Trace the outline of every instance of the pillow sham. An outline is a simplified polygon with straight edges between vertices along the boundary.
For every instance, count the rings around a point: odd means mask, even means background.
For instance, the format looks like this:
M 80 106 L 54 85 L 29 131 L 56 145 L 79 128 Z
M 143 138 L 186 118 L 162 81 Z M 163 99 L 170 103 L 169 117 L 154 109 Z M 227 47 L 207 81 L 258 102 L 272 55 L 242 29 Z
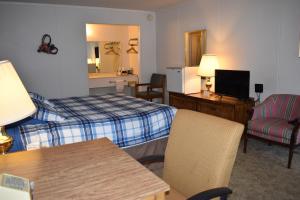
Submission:
M 31 98 L 35 100 L 37 100 L 49 105 L 49 106 L 54 107 L 55 107 L 54 103 L 51 102 L 44 97 L 37 93 L 31 92 L 28 93 Z
M 43 121 L 47 121 L 47 122 L 51 121 L 56 122 L 62 122 L 66 120 L 67 118 L 62 114 L 64 113 L 59 112 L 53 107 L 41 101 L 36 99 L 32 99 L 37 109 L 36 113 L 32 115 L 32 118 Z
M 44 97 L 37 93 L 31 92 L 28 93 L 31 98 L 33 99 L 42 101 L 45 100 L 45 97 Z

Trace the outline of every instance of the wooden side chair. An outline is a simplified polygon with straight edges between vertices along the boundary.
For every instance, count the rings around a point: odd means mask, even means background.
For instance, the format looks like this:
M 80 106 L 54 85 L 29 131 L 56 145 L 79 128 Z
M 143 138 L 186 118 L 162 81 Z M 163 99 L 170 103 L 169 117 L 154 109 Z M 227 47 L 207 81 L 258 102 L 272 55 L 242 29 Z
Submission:
M 219 197 L 223 200 L 227 199 L 227 197 L 232 191 L 228 187 L 229 182 L 232 170 L 235 160 L 239 144 L 244 128 L 242 124 L 202 113 L 189 110 L 178 110 L 172 124 L 166 150 L 164 156 L 150 156 L 139 159 L 142 164 L 149 164 L 155 162 L 160 162 L 164 161 L 163 178 L 171 187 L 171 190 L 166 197 L 167 200 L 181 200 L 185 199 L 192 200 L 205 200 Z
M 293 154 L 295 148 L 300 145 L 300 136 L 299 132 L 300 122 L 300 95 L 278 94 L 274 94 L 269 97 L 264 101 L 253 109 L 251 118 L 248 122 L 244 140 L 244 154 L 247 150 L 247 144 L 248 138 L 253 138 L 262 140 L 268 143 L 278 144 L 289 148 L 289 154 L 288 163 L 287 167 L 290 168 L 292 160 Z
M 159 74 L 152 74 L 151 78 L 150 83 L 148 83 L 136 84 L 135 89 L 135 95 L 137 98 L 141 98 L 146 100 L 151 101 L 156 98 L 160 98 L 162 99 L 162 103 L 164 103 L 165 90 L 166 76 L 167 75 Z M 139 91 L 140 86 L 141 87 L 144 87 L 147 86 L 147 90 L 145 91 Z M 156 90 L 159 89 L 160 91 Z

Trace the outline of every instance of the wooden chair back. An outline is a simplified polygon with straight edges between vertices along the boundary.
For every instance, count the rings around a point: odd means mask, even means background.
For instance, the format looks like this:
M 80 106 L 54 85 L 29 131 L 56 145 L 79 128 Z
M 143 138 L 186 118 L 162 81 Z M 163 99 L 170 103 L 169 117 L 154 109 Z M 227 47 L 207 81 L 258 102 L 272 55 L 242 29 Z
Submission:
M 163 88 L 164 91 L 166 79 L 166 75 L 160 74 L 152 74 L 150 83 L 152 88 Z

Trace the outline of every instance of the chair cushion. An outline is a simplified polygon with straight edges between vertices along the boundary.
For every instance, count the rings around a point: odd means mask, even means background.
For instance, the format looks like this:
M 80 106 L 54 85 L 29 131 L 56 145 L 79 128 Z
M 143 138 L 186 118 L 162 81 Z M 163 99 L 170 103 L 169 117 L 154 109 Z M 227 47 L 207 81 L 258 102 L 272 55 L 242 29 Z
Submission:
M 250 120 L 248 123 L 248 128 L 247 133 L 253 135 L 257 136 L 274 141 L 282 143 L 289 144 L 290 142 L 292 131 L 293 126 L 290 124 L 285 120 L 277 118 L 269 118 L 267 119 L 258 119 Z M 300 143 L 300 134 L 298 134 L 296 144 Z
M 177 191 L 173 188 L 171 188 L 171 190 L 167 193 L 166 198 L 166 200 L 185 200 L 188 198 L 186 197 Z

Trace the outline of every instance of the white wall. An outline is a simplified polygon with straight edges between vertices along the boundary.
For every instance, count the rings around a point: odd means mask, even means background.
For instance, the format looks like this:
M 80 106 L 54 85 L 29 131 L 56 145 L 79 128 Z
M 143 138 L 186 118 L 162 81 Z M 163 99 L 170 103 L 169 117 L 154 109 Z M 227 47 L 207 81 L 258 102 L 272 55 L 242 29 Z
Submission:
M 133 67 L 133 73 L 136 74 L 140 74 L 140 45 L 134 47 L 138 52 L 137 54 L 133 53 L 129 53 L 129 65 L 132 69 Z M 129 37 L 130 39 L 137 38 L 138 38 L 138 45 L 140 42 L 140 28 L 137 26 L 129 26 L 128 29 Z
M 188 31 L 192 31 L 205 28 L 208 32 L 207 45 L 208 49 L 207 53 L 216 53 L 219 57 L 222 68 L 247 70 L 251 70 L 251 96 L 255 96 L 254 89 L 254 83 L 264 83 L 264 92 L 262 96 L 264 98 L 273 93 L 291 93 L 300 94 L 300 59 L 298 56 L 298 50 L 300 27 L 300 0 L 204 0 L 189 0 L 168 8 L 163 9 L 156 11 L 157 31 L 157 58 L 158 72 L 165 73 L 166 67 L 173 66 L 184 65 L 184 32 Z
M 156 71 L 156 45 L 154 41 L 156 40 L 155 29 L 155 14 L 151 12 L 113 9 L 72 6 L 49 5 L 41 4 L 9 3 L 0 2 L 0 60 L 7 59 L 12 61 L 28 90 L 35 91 L 50 98 L 72 96 L 88 95 L 87 63 L 86 62 L 86 42 L 85 23 L 128 24 L 139 25 L 141 29 L 141 70 L 140 74 L 141 81 L 148 81 L 152 73 Z M 44 33 L 51 34 L 53 43 L 60 49 L 58 55 L 48 55 L 36 52 Z M 154 15 L 154 21 L 147 21 L 147 14 Z

